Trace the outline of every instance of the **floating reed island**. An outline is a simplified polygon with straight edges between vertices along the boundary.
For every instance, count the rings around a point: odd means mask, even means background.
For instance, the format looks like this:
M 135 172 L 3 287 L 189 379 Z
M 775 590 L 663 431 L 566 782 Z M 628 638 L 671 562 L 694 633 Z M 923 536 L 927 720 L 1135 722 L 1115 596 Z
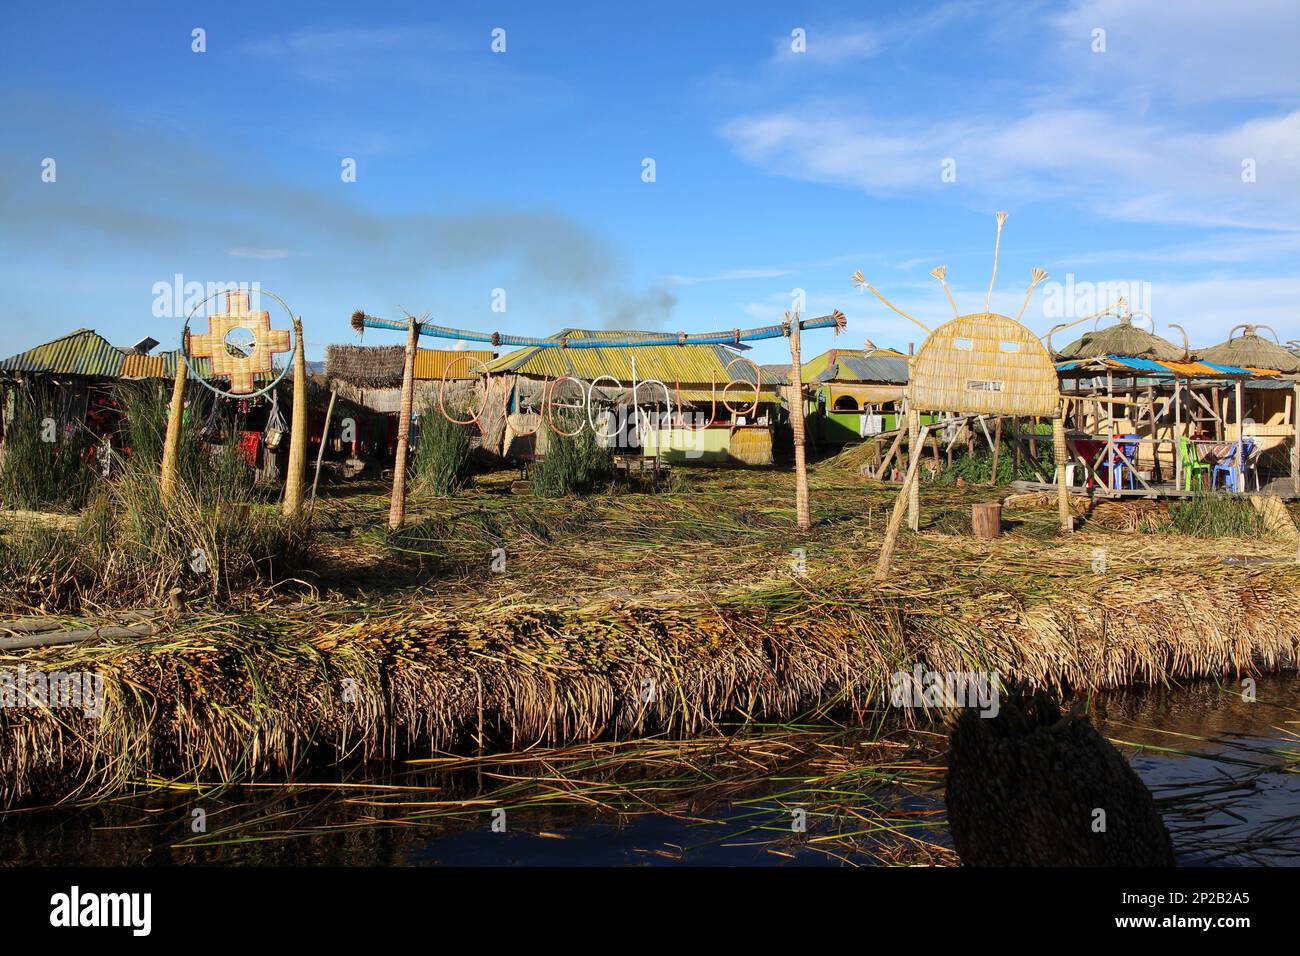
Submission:
M 1056 537 L 1053 506 L 1007 511 L 1006 534 L 990 543 L 969 534 L 969 502 L 999 490 L 930 485 L 921 532 L 907 532 L 886 582 L 871 580 L 895 491 L 826 465 L 812 471 L 813 523 L 808 533 L 793 529 L 789 473 L 718 470 L 683 474 L 659 494 L 613 493 L 553 500 L 513 495 L 483 479 L 456 498 L 413 497 L 406 527 L 395 533 L 373 530 L 387 504 L 381 492 L 320 501 L 315 590 L 251 594 L 243 607 L 214 605 L 154 619 L 146 635 L 0 652 L 0 667 L 101 674 L 104 700 L 98 717 L 67 709 L 0 708 L 0 790 L 7 805 L 79 795 L 102 795 L 178 781 L 218 784 L 298 775 L 328 765 L 644 736 L 711 733 L 724 724 L 833 715 L 858 722 L 919 719 L 889 707 L 890 676 L 920 664 L 935 671 L 989 671 L 1030 686 L 1076 690 L 1294 669 L 1300 652 L 1300 572 L 1292 545 L 1262 535 L 1248 507 L 1211 539 L 1190 534 L 1176 502 L 1134 531 L 1098 508 L 1069 536 Z M 508 556 L 499 574 L 491 569 L 497 550 Z M 1105 507 L 1126 513 L 1139 503 L 1114 502 Z

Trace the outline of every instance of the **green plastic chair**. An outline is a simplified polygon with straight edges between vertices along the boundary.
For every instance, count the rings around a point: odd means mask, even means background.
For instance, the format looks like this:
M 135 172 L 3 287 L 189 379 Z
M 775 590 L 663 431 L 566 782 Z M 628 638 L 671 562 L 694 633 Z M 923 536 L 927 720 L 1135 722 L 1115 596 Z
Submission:
M 1209 475 L 1211 466 L 1200 461 L 1194 445 L 1187 436 L 1179 436 L 1179 451 L 1184 482 L 1184 490 L 1191 491 L 1193 475 L 1199 477 Z M 1198 487 L 1203 489 L 1205 484 L 1203 479 L 1198 481 Z

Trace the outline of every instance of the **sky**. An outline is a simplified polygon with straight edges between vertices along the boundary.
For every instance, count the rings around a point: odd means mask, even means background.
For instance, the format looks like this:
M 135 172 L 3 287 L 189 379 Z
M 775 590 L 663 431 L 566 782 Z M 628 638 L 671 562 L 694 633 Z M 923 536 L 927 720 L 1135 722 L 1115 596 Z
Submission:
M 1271 324 L 1283 341 L 1300 337 L 1300 86 L 1300 5 L 1291 0 L 1081 0 L 1058 3 L 435 3 L 59 3 L 7 0 L 0 24 L 0 357 L 85 326 L 122 345 L 150 335 L 173 348 L 179 339 L 186 283 L 250 283 L 279 294 L 304 319 L 308 358 L 320 359 L 326 344 L 358 341 L 347 321 L 355 310 L 398 320 L 408 312 L 451 327 L 544 336 L 568 327 L 700 332 L 772 324 L 798 304 L 806 317 L 844 311 L 847 334 L 807 333 L 805 356 L 835 347 L 919 345 L 926 332 L 852 285 L 854 270 L 929 329 L 953 315 L 930 269 L 943 264 L 960 312 L 983 311 L 992 269 L 996 210 L 1007 211 L 992 310 L 1017 315 L 1034 266 L 1050 273 L 1024 315 L 1037 334 L 1100 309 L 1119 293 L 1163 336 L 1209 346 L 1239 323 Z M 789 361 L 780 339 L 748 353 L 762 362 Z M 369 330 L 365 344 L 400 344 L 401 333 Z

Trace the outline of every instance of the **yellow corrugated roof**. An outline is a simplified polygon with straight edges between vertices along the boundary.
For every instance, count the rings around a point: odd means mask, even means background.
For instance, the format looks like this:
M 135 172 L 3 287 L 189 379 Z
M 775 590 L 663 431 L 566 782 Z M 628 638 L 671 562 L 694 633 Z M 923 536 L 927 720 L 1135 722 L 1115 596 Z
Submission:
M 461 351 L 445 350 L 418 349 L 415 364 L 415 380 L 440 380 L 447 371 L 450 379 L 467 379 L 475 377 L 480 366 L 492 360 L 495 353 L 490 350 L 465 350 Z
M 569 348 L 534 346 L 509 353 L 487 365 L 484 370 L 494 373 L 511 372 L 536 378 L 572 376 L 585 381 L 591 381 L 603 376 L 627 383 L 635 376 L 638 380 L 657 379 L 671 386 L 677 383 L 709 386 L 709 382 L 753 381 L 753 367 L 746 362 L 736 362 L 728 374 L 727 365 L 737 354 L 721 345 L 666 345 L 660 346 Z M 551 338 L 610 338 L 647 333 L 608 331 L 567 330 Z

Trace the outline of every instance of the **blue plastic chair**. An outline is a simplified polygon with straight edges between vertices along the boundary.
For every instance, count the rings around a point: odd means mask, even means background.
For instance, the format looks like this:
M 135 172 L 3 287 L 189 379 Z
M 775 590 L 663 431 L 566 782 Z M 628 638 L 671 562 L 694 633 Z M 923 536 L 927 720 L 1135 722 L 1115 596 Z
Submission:
M 1126 473 L 1129 489 L 1135 488 L 1135 475 L 1133 469 L 1122 459 L 1117 455 L 1112 454 L 1109 464 L 1109 488 L 1122 488 Z M 1116 436 L 1121 439 L 1133 439 L 1133 441 L 1121 441 L 1116 444 L 1117 450 L 1130 461 L 1134 461 L 1139 445 L 1139 436 L 1135 434 Z
M 1211 477 L 1211 488 L 1216 487 L 1218 476 L 1222 473 L 1225 477 L 1225 487 L 1232 491 L 1236 491 L 1238 486 L 1238 471 L 1236 462 L 1237 458 L 1238 443 L 1234 443 L 1225 458 L 1214 466 Z M 1251 439 L 1244 439 L 1241 444 L 1241 452 L 1243 469 L 1248 469 L 1255 445 Z

